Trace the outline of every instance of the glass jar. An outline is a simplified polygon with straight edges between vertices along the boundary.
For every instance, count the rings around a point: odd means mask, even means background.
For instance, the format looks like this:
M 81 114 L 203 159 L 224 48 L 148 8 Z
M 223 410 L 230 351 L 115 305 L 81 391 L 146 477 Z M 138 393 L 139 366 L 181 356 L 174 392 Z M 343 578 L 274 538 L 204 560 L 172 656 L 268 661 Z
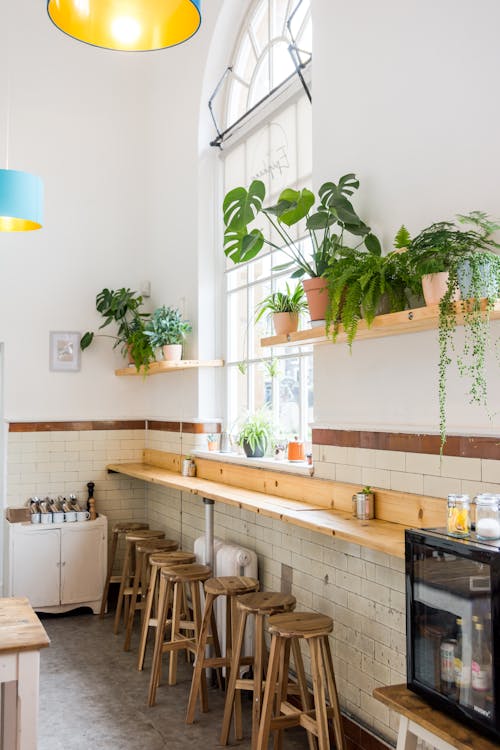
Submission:
M 449 494 L 448 500 L 447 533 L 452 536 L 457 537 L 465 537 L 469 536 L 471 527 L 470 510 L 470 499 L 469 495 L 461 495 Z
M 500 539 L 500 496 L 489 494 L 480 494 L 475 497 L 476 511 L 476 534 L 479 539 Z

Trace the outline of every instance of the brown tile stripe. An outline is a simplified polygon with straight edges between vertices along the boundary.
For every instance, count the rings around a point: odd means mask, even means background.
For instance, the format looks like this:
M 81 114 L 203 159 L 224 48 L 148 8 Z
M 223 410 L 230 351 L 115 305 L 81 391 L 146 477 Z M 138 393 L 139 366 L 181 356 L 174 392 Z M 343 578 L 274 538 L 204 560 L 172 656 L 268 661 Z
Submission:
M 9 432 L 17 433 L 30 432 L 74 431 L 111 430 L 150 429 L 180 433 L 181 432 L 193 434 L 218 433 L 221 431 L 221 425 L 217 423 L 172 422 L 152 420 L 109 420 L 107 421 L 38 422 L 13 422 L 9 424 Z
M 321 429 L 312 429 L 312 441 L 314 445 L 325 445 L 345 447 L 365 448 L 381 450 L 431 454 L 440 454 L 440 439 L 439 435 L 421 434 Z M 444 447 L 444 455 L 452 456 L 494 459 L 500 460 L 500 437 L 476 436 L 449 436 Z
M 65 431 L 82 431 L 105 430 L 120 430 L 145 429 L 146 425 L 146 420 L 112 420 L 104 421 L 101 420 L 97 421 L 75 421 L 53 422 L 13 422 L 9 424 L 9 432 L 21 433 L 24 432 L 42 432 Z
M 389 746 L 384 742 L 352 720 L 344 715 L 342 718 L 347 750 L 388 750 Z
M 219 433 L 221 432 L 221 427 L 220 423 L 204 423 L 182 422 L 172 422 L 156 420 L 148 420 L 147 425 L 148 429 L 154 430 L 174 432 L 180 432 L 192 434 Z

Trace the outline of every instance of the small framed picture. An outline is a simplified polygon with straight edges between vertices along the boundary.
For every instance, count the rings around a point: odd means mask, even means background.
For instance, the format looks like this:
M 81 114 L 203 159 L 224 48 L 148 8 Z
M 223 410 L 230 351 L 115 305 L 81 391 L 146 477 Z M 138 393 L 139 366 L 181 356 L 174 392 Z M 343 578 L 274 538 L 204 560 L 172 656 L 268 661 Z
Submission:
M 50 341 L 49 358 L 51 371 L 80 371 L 80 342 L 81 334 L 78 332 L 57 332 L 50 332 Z

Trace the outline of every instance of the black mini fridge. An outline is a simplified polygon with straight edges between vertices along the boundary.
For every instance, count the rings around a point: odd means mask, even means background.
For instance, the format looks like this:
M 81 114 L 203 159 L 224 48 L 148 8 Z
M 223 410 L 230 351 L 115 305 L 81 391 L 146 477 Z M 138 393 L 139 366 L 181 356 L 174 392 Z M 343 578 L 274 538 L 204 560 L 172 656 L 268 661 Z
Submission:
M 445 529 L 407 530 L 405 536 L 406 568 L 407 670 L 407 687 L 422 696 L 432 705 L 463 721 L 496 741 L 500 741 L 500 541 L 478 541 L 473 532 L 467 539 L 459 539 L 448 536 Z

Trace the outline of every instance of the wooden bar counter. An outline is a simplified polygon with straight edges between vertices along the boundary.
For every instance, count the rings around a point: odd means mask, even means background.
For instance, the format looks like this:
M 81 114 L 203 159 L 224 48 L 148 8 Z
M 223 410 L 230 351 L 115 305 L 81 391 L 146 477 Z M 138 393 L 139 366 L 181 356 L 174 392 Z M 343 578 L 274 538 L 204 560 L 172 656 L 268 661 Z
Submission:
M 308 477 L 292 475 L 277 471 L 230 464 L 222 461 L 196 458 L 197 477 L 185 477 L 180 474 L 181 455 L 145 449 L 142 463 L 112 463 L 107 466 L 108 470 L 190 494 L 216 502 L 234 506 L 327 535 L 402 558 L 404 554 L 404 529 L 410 527 L 442 526 L 445 522 L 445 503 L 440 499 L 380 489 L 376 491 L 376 519 L 366 521 L 352 518 L 352 494 L 359 490 L 359 486 Z

